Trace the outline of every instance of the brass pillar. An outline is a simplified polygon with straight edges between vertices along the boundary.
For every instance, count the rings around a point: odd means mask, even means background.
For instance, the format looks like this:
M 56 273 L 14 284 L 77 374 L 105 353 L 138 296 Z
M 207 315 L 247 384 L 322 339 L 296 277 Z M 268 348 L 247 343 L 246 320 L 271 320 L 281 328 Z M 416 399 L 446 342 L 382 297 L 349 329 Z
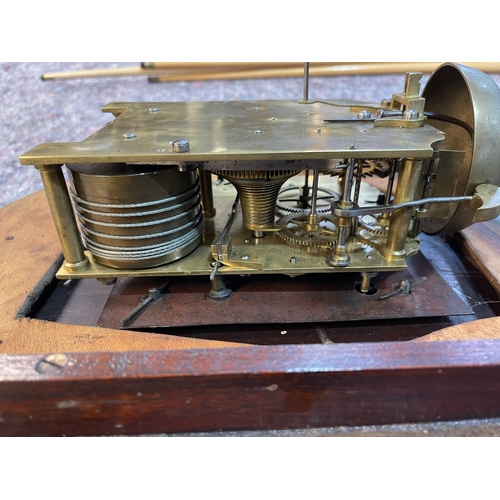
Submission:
M 204 218 L 211 218 L 215 216 L 216 212 L 213 201 L 212 178 L 212 173 L 209 171 L 199 170 L 198 171 L 200 180 L 201 192 L 201 201 L 203 212 Z
M 396 210 L 391 214 L 390 223 L 386 245 L 381 250 L 381 254 L 385 257 L 389 259 L 396 257 L 402 257 L 406 256 L 405 245 L 413 208 L 409 207 Z M 424 161 L 419 159 L 404 159 L 401 165 L 398 177 L 397 187 L 394 201 L 394 205 L 415 200 L 417 196 L 421 178 L 423 165 Z
M 351 217 L 338 217 L 337 224 L 337 240 L 332 249 L 332 252 L 327 256 L 326 261 L 327 265 L 334 267 L 345 267 L 349 266 L 351 259 L 346 249 L 346 242 L 351 224 Z M 343 195 L 338 204 L 340 208 L 345 209 L 353 208 L 353 203 L 351 199 L 352 183 L 355 163 L 355 159 L 353 158 L 349 160 L 349 165 L 346 170 L 344 178 Z
M 61 165 L 45 165 L 36 167 L 40 172 L 45 191 L 65 259 L 64 267 L 70 270 L 80 270 L 85 268 L 89 263 L 84 251 L 77 225 L 75 219 L 65 180 L 62 172 Z

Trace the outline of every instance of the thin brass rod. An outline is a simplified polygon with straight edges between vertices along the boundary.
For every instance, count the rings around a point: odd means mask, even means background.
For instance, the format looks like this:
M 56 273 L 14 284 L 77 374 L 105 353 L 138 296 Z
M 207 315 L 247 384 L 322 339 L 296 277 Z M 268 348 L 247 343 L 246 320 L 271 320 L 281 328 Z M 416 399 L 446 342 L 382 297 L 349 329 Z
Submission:
M 319 170 L 315 170 L 313 174 L 313 185 L 312 189 L 311 206 L 311 213 L 312 215 L 316 215 L 317 205 L 318 192 L 319 180 Z
M 365 294 L 369 291 L 371 282 L 371 277 L 370 273 L 362 273 L 361 275 L 360 292 L 364 294 Z
M 383 74 L 400 74 L 410 71 L 420 71 L 426 73 L 430 73 L 436 69 L 441 63 L 429 63 L 425 62 L 421 63 L 409 62 L 411 63 L 360 63 L 341 65 L 310 66 L 309 76 L 335 76 Z M 185 76 L 179 75 L 152 77 L 148 80 L 152 83 L 198 80 L 217 80 L 283 78 L 288 77 L 301 77 L 303 74 L 303 68 L 295 68 L 269 69 L 260 69 L 244 71 L 238 71 L 193 73 Z M 500 63 L 460 63 L 488 73 L 500 73 Z
M 104 68 L 98 68 L 46 73 L 41 77 L 43 81 L 50 80 L 90 78 L 99 78 L 141 76 L 146 76 L 151 77 L 163 75 L 165 77 L 176 77 L 188 76 L 192 73 L 199 73 L 200 71 L 204 74 L 218 73 L 228 71 L 244 71 L 260 69 L 299 68 L 304 63 L 296 63 L 292 62 L 288 63 L 272 62 L 265 63 L 231 62 L 232 63 L 222 62 L 191 63 L 143 63 L 138 67 Z M 318 65 L 331 64 L 333 63 L 312 63 Z
M 142 76 L 148 76 L 150 82 L 186 81 L 201 80 L 299 77 L 303 75 L 303 63 L 142 63 L 143 67 L 103 68 L 89 69 L 47 73 L 41 76 L 42 80 L 48 80 Z M 367 63 L 333 63 L 310 63 L 309 76 L 361 75 L 378 74 L 393 74 L 404 73 L 408 71 L 420 71 L 427 73 L 434 71 L 441 63 L 418 62 L 396 63 L 387 62 Z M 461 64 L 467 65 L 487 73 L 500 73 L 500 63 L 494 62 L 470 62 Z
M 257 69 L 271 68 L 274 69 L 278 68 L 303 67 L 303 63 L 299 62 L 142 62 L 140 66 L 144 69 L 166 70 L 191 69 L 208 69 L 217 68 L 229 70 L 236 68 Z M 314 65 L 330 65 L 335 63 L 324 62 L 326 63 L 311 63 Z
M 138 67 L 123 67 L 119 68 L 101 68 L 77 70 L 62 72 L 47 73 L 41 76 L 42 81 L 68 79 L 93 78 L 128 77 L 137 76 L 151 77 L 154 76 L 162 75 L 170 77 L 179 77 L 183 78 L 189 75 L 190 72 L 200 70 L 180 69 L 165 70 L 145 69 Z

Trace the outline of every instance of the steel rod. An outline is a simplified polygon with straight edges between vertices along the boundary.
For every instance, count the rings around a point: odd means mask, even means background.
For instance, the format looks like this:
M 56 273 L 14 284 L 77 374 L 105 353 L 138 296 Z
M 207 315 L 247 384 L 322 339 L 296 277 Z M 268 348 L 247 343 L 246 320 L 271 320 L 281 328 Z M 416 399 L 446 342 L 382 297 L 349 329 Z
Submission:
M 304 65 L 303 89 L 303 102 L 306 103 L 308 102 L 309 88 L 309 62 L 305 62 Z

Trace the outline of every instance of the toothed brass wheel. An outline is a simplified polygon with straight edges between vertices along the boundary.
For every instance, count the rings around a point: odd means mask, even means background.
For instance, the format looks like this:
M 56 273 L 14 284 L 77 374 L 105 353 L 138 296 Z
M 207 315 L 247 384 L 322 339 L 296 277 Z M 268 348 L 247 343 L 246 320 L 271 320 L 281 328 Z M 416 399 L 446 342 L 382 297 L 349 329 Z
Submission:
M 360 217 L 358 224 L 358 230 L 361 229 L 367 231 L 373 235 L 382 236 L 386 237 L 388 233 L 389 227 L 390 219 L 383 219 L 368 215 Z
M 309 214 L 311 208 L 310 204 L 312 196 L 312 187 L 309 187 L 307 199 L 302 198 L 303 187 L 299 186 L 288 186 L 281 189 L 277 201 L 276 208 L 278 212 L 285 214 Z M 322 187 L 318 187 L 318 194 L 316 212 L 318 214 L 331 214 L 331 205 L 334 201 L 338 201 L 340 197 L 332 190 Z
M 293 214 L 278 220 L 277 225 L 282 228 L 278 233 L 279 236 L 289 243 L 297 245 L 321 248 L 328 248 L 332 246 L 337 236 L 336 227 L 333 216 L 316 216 L 312 222 L 310 215 L 297 215 Z

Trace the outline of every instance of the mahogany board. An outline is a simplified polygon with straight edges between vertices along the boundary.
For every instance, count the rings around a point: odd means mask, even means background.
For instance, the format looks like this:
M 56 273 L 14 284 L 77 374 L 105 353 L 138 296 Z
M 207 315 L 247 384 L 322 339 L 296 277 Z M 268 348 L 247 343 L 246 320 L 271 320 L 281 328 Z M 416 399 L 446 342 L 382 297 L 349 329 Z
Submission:
M 500 318 L 491 317 L 436 331 L 413 342 L 382 342 L 323 345 L 249 346 L 229 342 L 180 337 L 166 334 L 152 335 L 145 332 L 62 324 L 17 315 L 20 309 L 26 312 L 50 280 L 49 271 L 61 252 L 43 193 L 38 193 L 0 210 L 0 276 L 2 283 L 0 318 L 0 435 L 86 435 L 133 434 L 242 429 L 286 429 L 343 425 L 349 426 L 404 422 L 424 422 L 500 416 Z M 64 354 L 67 364 L 57 367 L 44 359 L 51 353 Z
M 149 280 L 133 278 L 119 280 L 113 288 L 98 322 L 98 326 L 110 328 L 120 328 L 120 320 L 138 305 L 138 301 L 152 285 L 158 287 L 167 281 L 172 283 L 158 301 L 149 304 L 125 326 L 133 328 L 168 327 L 180 327 L 206 325 L 276 324 L 283 325 L 298 323 L 308 323 L 391 319 L 459 315 L 473 312 L 441 277 L 421 253 L 409 259 L 407 271 L 384 273 L 371 279 L 378 292 L 370 295 L 362 295 L 354 288 L 360 279 L 358 274 L 352 273 L 305 275 L 292 278 L 281 275 L 247 276 L 228 277 L 228 286 L 234 291 L 226 300 L 214 300 L 206 297 L 211 284 L 206 277 L 178 277 Z M 404 277 L 412 283 L 423 277 L 427 280 L 416 286 L 409 296 L 398 295 L 382 300 L 378 299 L 393 290 Z

